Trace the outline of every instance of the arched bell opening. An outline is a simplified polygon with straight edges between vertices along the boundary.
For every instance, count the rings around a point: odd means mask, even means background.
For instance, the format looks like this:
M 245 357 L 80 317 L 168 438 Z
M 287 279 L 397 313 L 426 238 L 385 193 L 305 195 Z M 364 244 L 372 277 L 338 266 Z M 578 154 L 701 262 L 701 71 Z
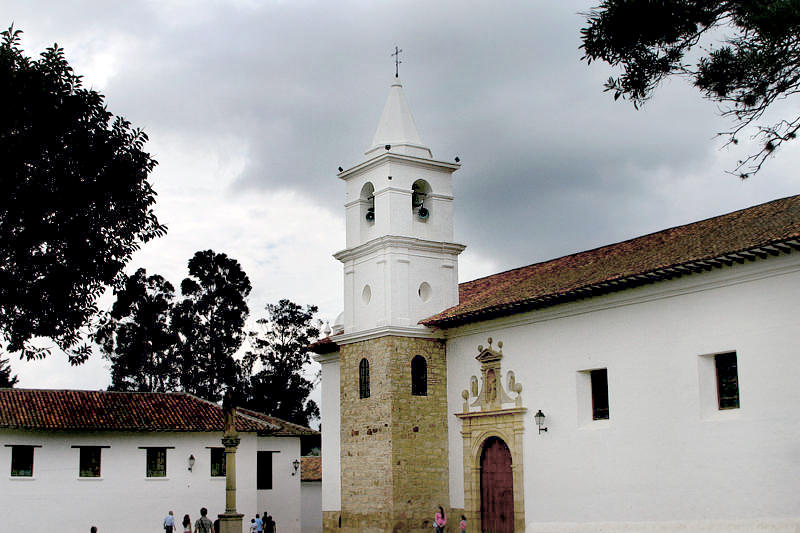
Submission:
M 374 185 L 370 182 L 366 182 L 363 186 L 360 193 L 361 207 L 361 220 L 370 225 L 374 224 L 375 218 Z
M 422 179 L 417 179 L 412 185 L 412 196 L 411 205 L 414 218 L 421 222 L 425 222 L 431 217 L 431 203 L 429 200 L 429 196 L 432 191 L 429 183 Z

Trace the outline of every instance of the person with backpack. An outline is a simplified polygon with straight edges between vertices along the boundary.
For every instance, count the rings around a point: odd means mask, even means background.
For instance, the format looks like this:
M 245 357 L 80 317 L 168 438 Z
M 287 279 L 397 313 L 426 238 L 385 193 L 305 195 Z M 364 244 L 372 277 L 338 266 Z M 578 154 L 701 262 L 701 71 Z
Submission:
M 211 521 L 207 517 L 207 510 L 204 506 L 200 511 L 201 516 L 195 523 L 194 533 L 212 533 L 213 529 L 213 525 Z

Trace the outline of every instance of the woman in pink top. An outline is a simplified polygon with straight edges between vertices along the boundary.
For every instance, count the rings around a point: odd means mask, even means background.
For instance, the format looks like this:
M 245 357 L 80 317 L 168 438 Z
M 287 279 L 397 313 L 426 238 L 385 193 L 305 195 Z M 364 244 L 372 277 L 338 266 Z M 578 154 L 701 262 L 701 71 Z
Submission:
M 463 515 L 461 515 L 461 520 L 459 526 L 462 533 L 466 532 L 467 524 L 466 517 Z
M 439 506 L 434 519 L 436 529 L 436 533 L 443 533 L 446 522 L 446 516 L 442 506 Z

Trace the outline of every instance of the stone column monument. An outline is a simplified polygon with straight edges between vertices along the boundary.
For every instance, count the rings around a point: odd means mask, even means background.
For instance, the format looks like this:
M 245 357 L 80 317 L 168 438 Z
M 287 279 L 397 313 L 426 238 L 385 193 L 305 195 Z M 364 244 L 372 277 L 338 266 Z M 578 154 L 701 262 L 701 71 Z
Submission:
M 242 533 L 243 514 L 237 513 L 236 508 L 236 449 L 241 441 L 235 426 L 236 416 L 236 410 L 230 389 L 225 395 L 223 402 L 223 408 L 225 423 L 224 433 L 221 441 L 225 448 L 226 480 L 226 508 L 224 513 L 218 515 L 220 523 L 220 533 Z

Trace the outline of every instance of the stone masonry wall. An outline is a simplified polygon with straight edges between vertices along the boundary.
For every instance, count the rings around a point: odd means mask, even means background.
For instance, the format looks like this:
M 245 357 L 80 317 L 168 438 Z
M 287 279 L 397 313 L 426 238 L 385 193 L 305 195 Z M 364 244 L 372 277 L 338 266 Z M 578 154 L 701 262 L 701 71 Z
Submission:
M 449 491 L 445 344 L 438 340 L 388 336 L 341 346 L 340 355 L 341 432 L 342 530 L 366 532 L 409 531 L 429 532 L 435 508 L 440 505 L 448 509 Z M 411 359 L 417 354 L 427 359 L 428 379 L 427 396 L 411 396 Z M 359 398 L 359 364 L 363 357 L 369 361 L 370 375 L 370 398 Z
M 446 366 L 445 347 L 443 341 L 403 337 L 395 338 L 392 371 L 392 385 L 394 390 L 392 408 L 394 516 L 397 522 L 403 522 L 402 531 L 431 531 L 435 510 L 440 504 L 447 512 L 449 504 L 449 479 Z M 411 361 L 416 354 L 427 358 L 427 396 L 412 396 L 411 391 Z

